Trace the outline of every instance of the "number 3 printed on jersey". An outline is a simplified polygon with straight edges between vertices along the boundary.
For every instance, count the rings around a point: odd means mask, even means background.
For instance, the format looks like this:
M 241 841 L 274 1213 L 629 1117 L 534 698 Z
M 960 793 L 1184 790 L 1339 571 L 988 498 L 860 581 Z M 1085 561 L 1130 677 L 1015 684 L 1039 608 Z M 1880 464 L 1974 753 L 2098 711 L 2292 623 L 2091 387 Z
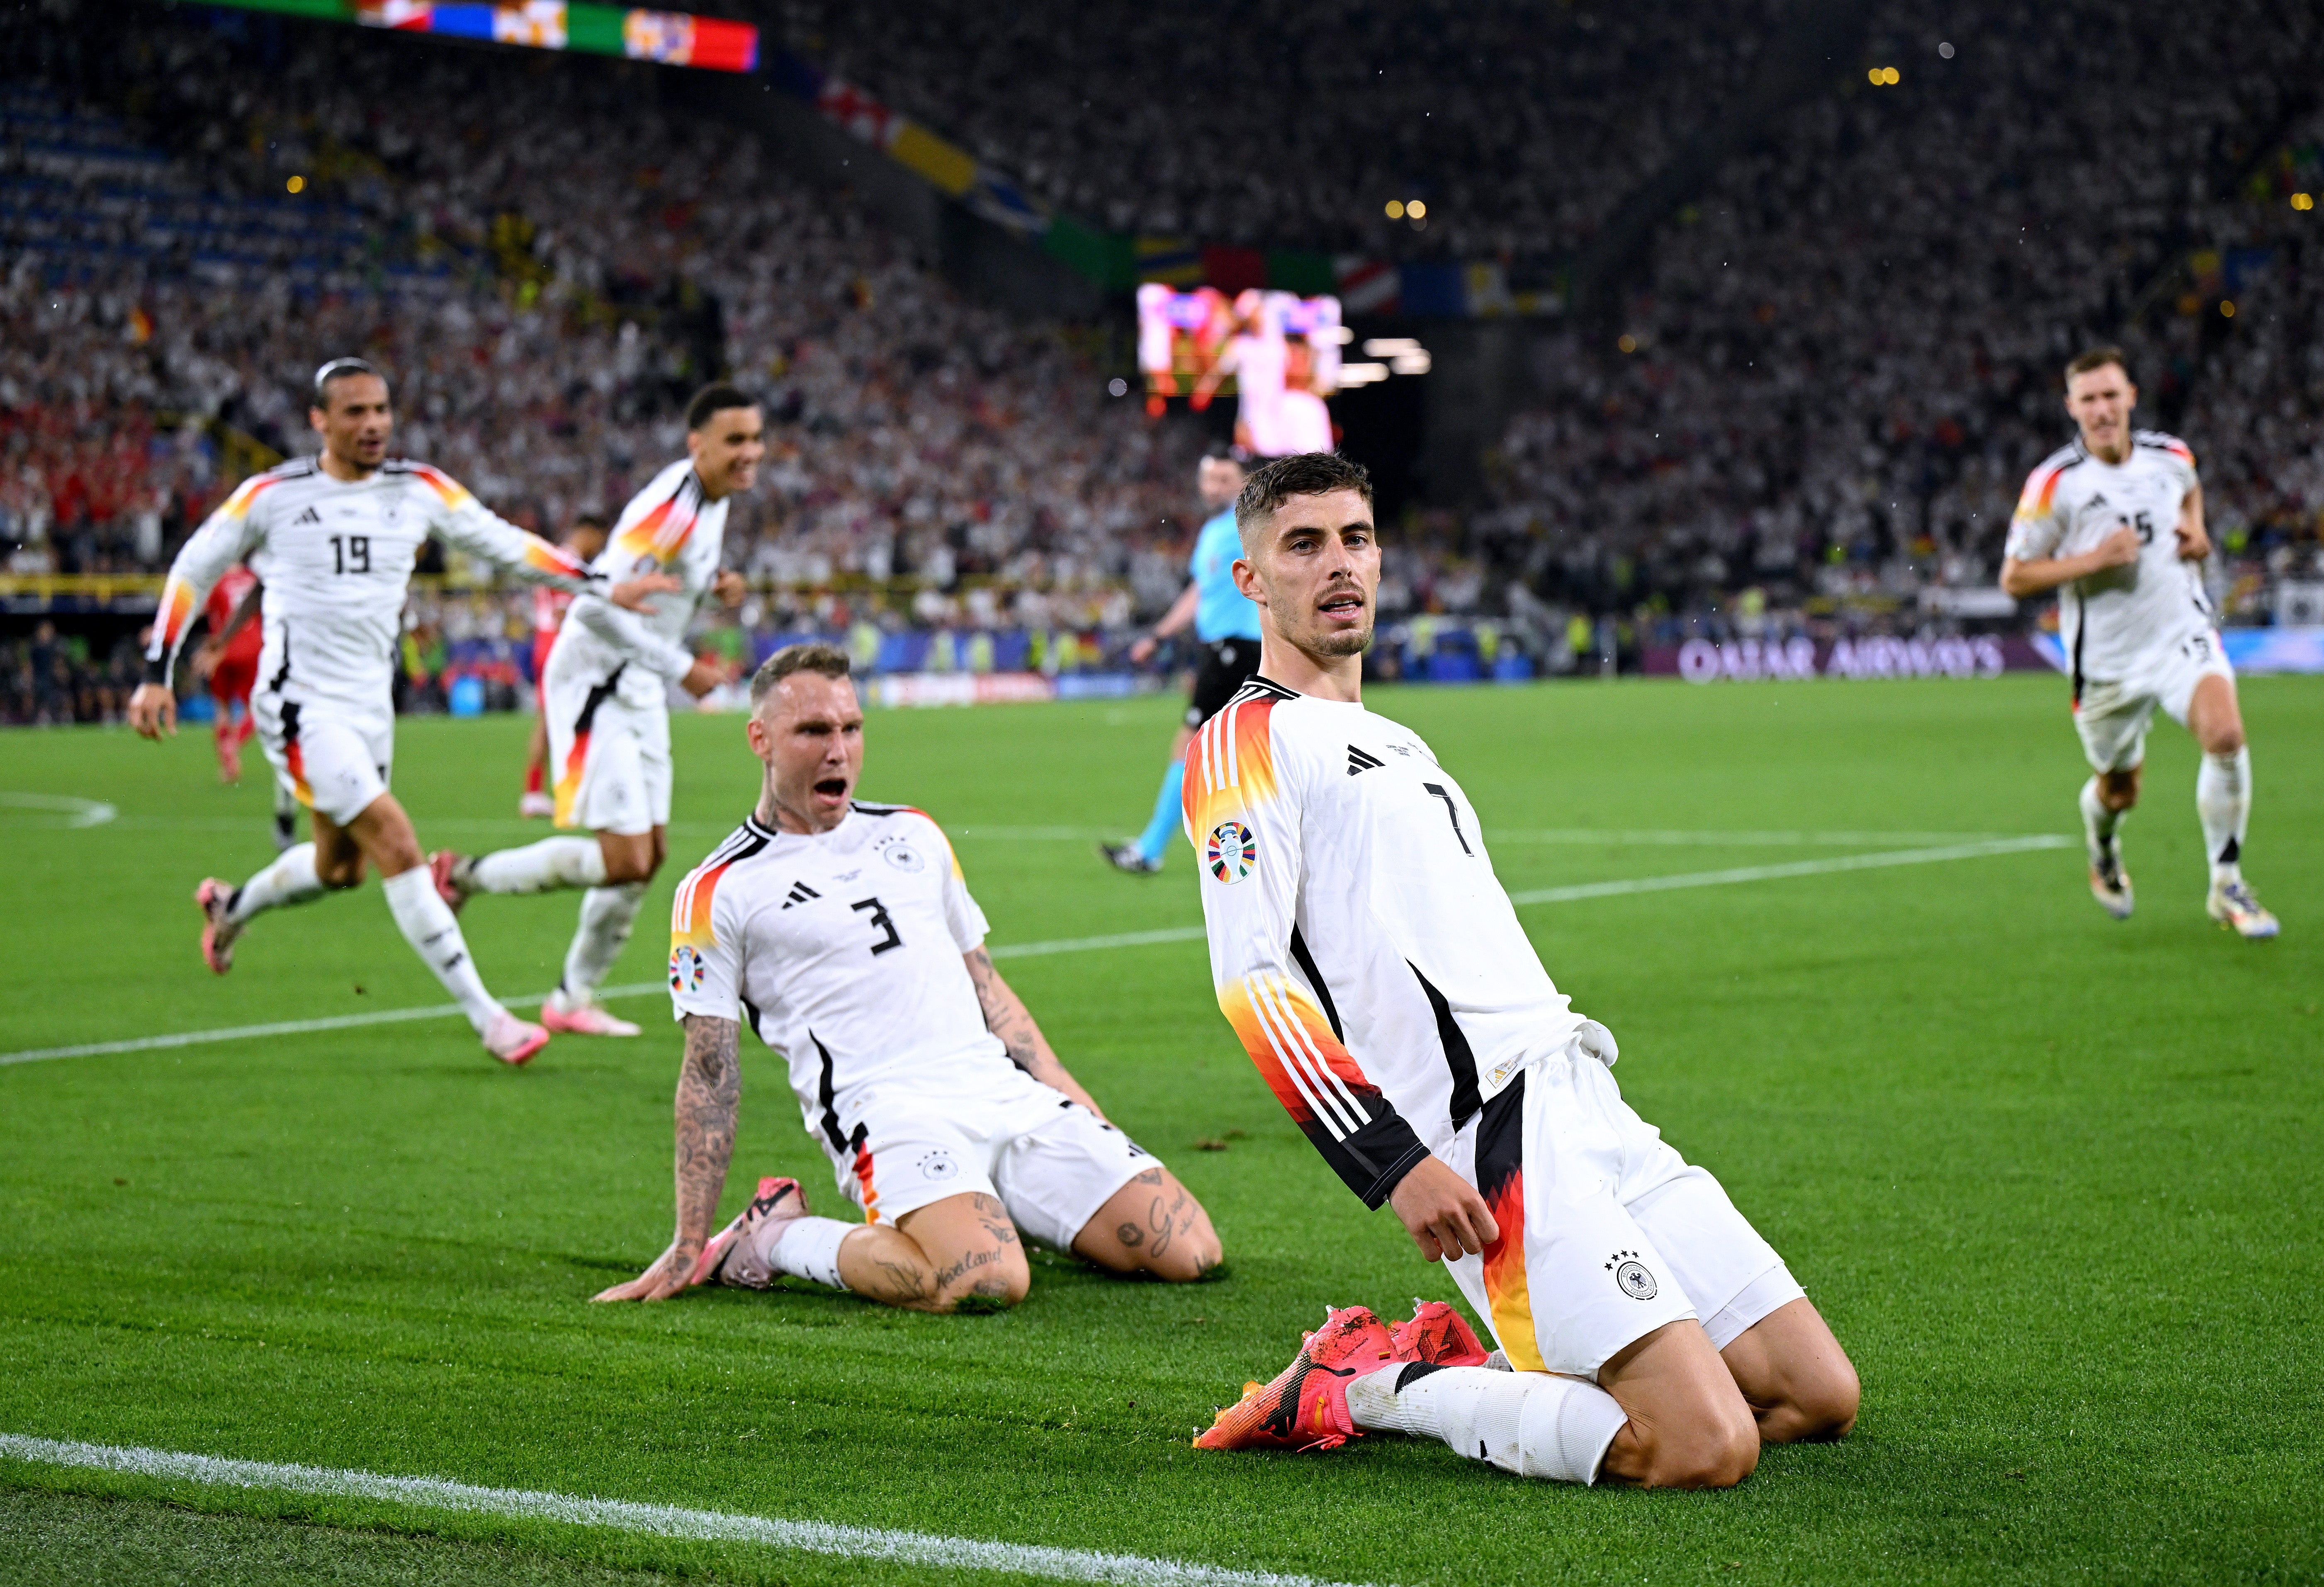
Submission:
M 849 905 L 853 912 L 869 912 L 869 923 L 873 931 L 883 934 L 883 939 L 872 945 L 871 951 L 874 956 L 902 945 L 900 937 L 886 907 L 876 895 Z

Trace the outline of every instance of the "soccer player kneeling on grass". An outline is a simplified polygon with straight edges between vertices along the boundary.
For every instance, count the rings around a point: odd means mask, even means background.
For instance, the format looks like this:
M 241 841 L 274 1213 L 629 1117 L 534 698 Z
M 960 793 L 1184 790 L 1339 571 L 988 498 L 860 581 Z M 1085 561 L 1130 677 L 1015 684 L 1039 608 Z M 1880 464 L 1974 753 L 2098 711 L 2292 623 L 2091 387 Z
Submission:
M 777 652 L 754 675 L 748 738 L 767 770 L 758 811 L 678 887 L 669 978 L 687 1040 L 677 1096 L 677 1232 L 669 1247 L 640 1279 L 604 1290 L 598 1300 L 659 1299 L 708 1281 L 760 1289 L 786 1274 L 918 1311 L 1016 1304 L 1030 1280 L 1019 1231 L 1112 1271 L 1194 1281 L 1219 1263 L 1222 1250 L 1205 1213 L 1166 1168 L 1114 1127 L 1062 1065 L 982 945 L 986 925 L 940 828 L 917 809 L 853 802 L 862 764 L 863 720 L 843 651 L 805 644 Z M 738 1105 L 740 1027 L 742 1022 L 786 1059 L 806 1124 L 864 1223 L 810 1215 L 796 1180 L 766 1177 L 747 1210 L 714 1237 L 712 1226 L 733 1149 Z
M 1252 475 L 1238 501 L 1238 582 L 1262 610 L 1261 673 L 1202 730 L 1187 755 L 1184 807 L 1197 851 L 1218 1002 L 1268 1084 L 1331 1165 L 1369 1206 L 1390 1203 L 1427 1259 L 1444 1260 L 1513 1370 L 1499 1371 L 1458 1312 L 1434 1302 L 1393 1330 L 1362 1307 L 1332 1309 L 1285 1372 L 1222 1412 L 1197 1446 L 1327 1448 L 1370 1432 L 1439 1436 L 1461 1454 L 1524 1475 L 1666 1486 L 1731 1486 L 1753 1471 L 1762 1442 L 1839 1437 L 1854 1425 L 1859 1390 L 1849 1361 L 1780 1258 L 1704 1170 L 1688 1164 L 1625 1104 L 1609 1072 L 1617 1049 L 1606 1028 L 1574 1014 L 1546 975 L 1493 872 L 1474 809 L 1416 735 L 1360 704 L 1360 657 L 1372 635 L 1380 560 L 1365 472 L 1330 454 L 1305 454 L 1274 462 Z

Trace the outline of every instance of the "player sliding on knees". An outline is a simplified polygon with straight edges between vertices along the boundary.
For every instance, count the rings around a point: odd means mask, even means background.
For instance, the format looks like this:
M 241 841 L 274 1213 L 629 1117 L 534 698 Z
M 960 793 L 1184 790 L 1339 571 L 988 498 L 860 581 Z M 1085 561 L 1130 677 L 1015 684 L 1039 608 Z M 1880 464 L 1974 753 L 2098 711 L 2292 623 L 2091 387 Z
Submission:
M 185 544 L 170 570 L 147 657 L 147 678 L 131 698 L 131 723 L 149 739 L 176 730 L 171 666 L 208 589 L 241 559 L 262 580 L 263 647 L 252 711 L 263 748 L 282 785 L 311 811 L 313 841 L 295 845 L 238 887 L 211 877 L 198 886 L 204 960 L 219 975 L 230 969 L 236 939 L 258 913 L 360 885 L 367 864 L 379 871 L 390 909 L 405 938 L 458 1003 L 490 1053 L 513 1065 L 526 1062 L 549 1038 L 542 1028 L 512 1015 L 486 992 L 451 912 L 438 894 L 408 815 L 388 789 L 393 741 L 392 665 L 409 583 L 420 546 L 430 534 L 530 581 L 604 591 L 605 581 L 557 548 L 493 515 L 451 478 L 429 466 L 385 455 L 393 421 L 386 380 L 362 360 L 340 359 L 321 366 L 313 382 L 310 424 L 323 439 L 320 454 L 287 462 L 243 483 Z M 613 601 L 633 606 L 670 582 L 649 578 L 612 590 Z
M 1204 1211 L 1161 1163 L 1116 1129 L 1064 1067 L 982 944 L 987 926 L 939 827 L 917 809 L 855 803 L 864 724 L 844 652 L 818 643 L 779 650 L 753 676 L 748 741 L 767 769 L 757 812 L 678 887 L 669 977 L 686 1043 L 676 1102 L 677 1232 L 669 1248 L 638 1280 L 603 1291 L 597 1300 L 658 1300 L 707 1281 L 761 1289 L 785 1274 L 917 1311 L 1015 1305 L 1030 1284 L 1020 1233 L 1111 1271 L 1191 1282 L 1218 1264 L 1222 1248 Z M 737 1127 L 741 1023 L 784 1057 L 807 1127 L 863 1223 L 811 1215 L 797 1181 L 769 1176 L 740 1217 L 712 1233 Z
M 528 894 L 564 888 L 586 888 L 558 987 L 543 1005 L 542 1023 L 550 1032 L 635 1037 L 640 1027 L 604 1010 L 595 996 L 628 940 L 646 885 L 665 859 L 673 781 L 666 687 L 674 683 L 697 699 L 724 681 L 723 664 L 690 654 L 682 644 L 697 603 L 713 592 L 729 607 L 739 605 L 746 590 L 741 573 L 719 569 L 731 498 L 752 488 L 764 449 L 760 406 L 731 385 L 704 388 L 687 406 L 687 458 L 667 467 L 628 504 L 594 567 L 604 578 L 666 574 L 678 588 L 633 615 L 595 595 L 576 599 L 558 631 L 540 681 L 555 783 L 555 824 L 592 835 L 556 837 L 472 858 L 444 851 L 429 857 L 443 900 L 456 911 L 475 893 Z
M 2067 367 L 2065 406 L 2078 426 L 2078 438 L 2034 470 L 2012 520 L 2001 577 L 2002 589 L 2018 600 L 2059 589 L 2061 635 L 2070 661 L 2075 725 L 2094 773 L 2080 794 L 2095 898 L 2118 921 L 2133 913 L 2135 894 L 2121 858 L 2118 825 L 2137 800 L 2147 731 L 2156 707 L 2190 730 L 2202 749 L 2195 800 L 2211 872 L 2206 912 L 2223 926 L 2252 940 L 2274 937 L 2279 922 L 2259 902 L 2240 871 L 2251 795 L 2251 765 L 2233 676 L 2198 569 L 2210 550 L 2193 454 L 2182 441 L 2160 432 L 2132 430 L 2128 420 L 2138 399 L 2121 349 L 2101 346 L 2077 356 Z
M 1522 1474 L 1591 1483 L 1601 1476 L 1653 1486 L 1731 1486 L 1754 1470 L 1762 1442 L 1839 1437 L 1854 1425 L 1859 1389 L 1849 1360 L 1783 1261 L 1702 1168 L 1690 1166 L 1624 1103 L 1609 1071 L 1618 1053 L 1607 1029 L 1575 1014 L 1547 976 L 1495 876 L 1474 808 L 1421 738 L 1360 703 L 1360 655 L 1372 638 L 1380 561 L 1367 474 L 1339 456 L 1305 453 L 1261 467 L 1240 496 L 1238 583 L 1262 610 L 1261 671 L 1188 749 L 1184 811 L 1197 853 L 1219 1004 L 1268 1084 L 1328 1162 L 1368 1206 L 1391 1205 L 1428 1261 L 1444 1260 L 1513 1371 L 1492 1370 L 1484 1347 L 1452 1307 L 1433 1302 L 1392 1329 L 1362 1307 L 1332 1309 L 1284 1373 L 1221 1413 L 1197 1446 L 1323 1448 L 1382 1431 L 1440 1437 L 1460 1454 Z

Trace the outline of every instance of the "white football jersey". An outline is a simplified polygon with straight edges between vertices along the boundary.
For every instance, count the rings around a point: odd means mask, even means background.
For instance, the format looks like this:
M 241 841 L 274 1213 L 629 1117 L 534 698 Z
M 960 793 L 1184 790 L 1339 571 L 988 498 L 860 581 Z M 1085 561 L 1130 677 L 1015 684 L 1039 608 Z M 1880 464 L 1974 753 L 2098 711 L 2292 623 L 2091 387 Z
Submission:
M 1183 809 L 1199 867 L 1215 988 L 1221 1008 L 1276 1096 L 1350 1187 L 1375 1207 L 1425 1151 L 1445 1151 L 1459 1126 L 1511 1082 L 1526 1059 L 1562 1049 L 1583 1023 L 1545 972 L 1494 872 L 1473 806 L 1417 735 L 1360 705 L 1304 696 L 1257 677 L 1204 727 L 1187 754 Z
M 690 462 L 681 461 L 665 468 L 627 504 L 593 569 L 610 585 L 654 573 L 678 578 L 683 589 L 650 597 L 652 614 L 632 613 L 597 595 L 576 599 L 557 640 L 551 664 L 566 677 L 576 669 L 603 681 L 620 672 L 615 696 L 630 706 L 659 708 L 667 700 L 661 680 L 677 681 L 690 669 L 694 657 L 682 643 L 697 605 L 711 588 L 719 570 L 730 498 L 708 502 Z
M 2198 482 L 2194 455 L 2182 441 L 2160 432 L 2136 431 L 2130 456 L 2121 464 L 2107 463 L 2089 452 L 2080 439 L 2053 454 L 2032 472 L 2013 518 L 2006 547 L 2008 556 L 2020 562 L 2083 555 L 2124 527 L 2135 530 L 2142 544 L 2138 561 L 2071 582 L 2059 590 L 2061 636 L 2070 660 L 2078 700 L 2085 681 L 2120 682 L 2138 676 L 2154 658 L 2172 653 L 2189 636 L 2209 631 L 2216 621 L 2196 564 L 2181 558 L 2175 533 L 2184 499 Z
M 393 458 L 357 482 L 336 480 L 312 457 L 301 457 L 253 477 L 235 490 L 188 540 L 172 563 L 147 654 L 149 681 L 163 682 L 208 589 L 236 562 L 245 561 L 263 583 L 261 687 L 287 700 L 334 703 L 371 715 L 392 715 L 392 683 L 409 583 L 421 545 L 430 535 L 530 581 L 580 591 L 593 586 L 593 574 L 568 553 L 496 517 L 449 476 L 426 464 Z
M 807 1127 L 845 1151 L 835 1099 L 869 1080 L 896 1078 L 936 1096 L 985 1093 L 1019 1075 L 1001 1042 L 990 1032 L 964 956 L 981 944 L 988 928 L 937 823 L 917 809 L 858 803 L 835 829 L 817 835 L 783 834 L 750 819 L 680 883 L 674 900 L 669 973 L 674 1014 L 741 1019 L 785 1060 Z

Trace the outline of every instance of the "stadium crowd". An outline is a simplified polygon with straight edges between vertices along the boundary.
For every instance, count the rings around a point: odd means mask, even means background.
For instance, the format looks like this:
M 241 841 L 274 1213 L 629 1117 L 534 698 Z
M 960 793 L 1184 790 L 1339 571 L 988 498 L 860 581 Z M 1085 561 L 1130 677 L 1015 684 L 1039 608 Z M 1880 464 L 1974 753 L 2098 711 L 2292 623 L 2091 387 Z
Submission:
M 1038 0 L 1001 8 L 944 0 L 905 7 L 850 5 L 833 0 L 779 0 L 750 8 L 790 47 L 956 139 L 1054 208 L 1113 230 L 1256 247 L 1298 247 L 1387 257 L 1511 258 L 1553 264 L 1587 243 L 1619 199 L 1665 161 L 1700 119 L 1737 89 L 1783 7 L 1774 0 L 1617 7 L 1586 3 L 1548 8 L 1511 0 L 1359 7 L 1321 0 L 1166 8 Z M 1425 203 L 1418 221 L 1388 216 L 1388 199 Z
M 1946 39 L 1893 5 L 1874 22 L 1875 58 L 1905 61 L 1900 86 L 1868 83 L 1795 107 L 1765 146 L 1730 161 L 1710 192 L 1667 224 L 1623 312 L 1618 355 L 1579 329 L 1546 337 L 1536 350 L 1541 399 L 1511 424 L 1495 461 L 1498 505 L 1471 524 L 1467 544 L 1501 574 L 1587 610 L 1700 616 L 1724 628 L 1745 587 L 1793 607 L 1810 596 L 1911 599 L 1925 586 L 1990 586 L 2013 503 L 2029 469 L 2071 434 L 2057 400 L 2064 358 L 2131 318 L 2144 427 L 2184 430 L 2203 463 L 2221 595 L 2253 601 L 2252 556 L 2292 567 L 2313 554 L 2324 491 L 2315 425 L 2324 391 L 2299 239 L 2311 221 L 2289 197 L 2317 180 L 2314 121 L 2292 121 L 2319 38 L 2313 11 L 2227 0 L 2199 29 L 2130 30 L 2095 3 L 2033 7 L 1991 0 L 1949 16 Z M 2249 280 L 2231 299 L 2220 259 L 2242 260 Z M 2158 292 L 2191 252 L 2200 276 Z
M 513 519 L 552 530 L 579 510 L 611 511 L 683 445 L 677 402 L 722 363 L 767 395 L 775 427 L 766 483 L 730 529 L 736 563 L 780 581 L 927 573 L 942 589 L 981 574 L 1037 588 L 1037 600 L 1097 592 L 1132 575 L 1139 551 L 1184 512 L 1191 441 L 1143 424 L 1062 335 L 964 301 L 847 202 L 788 175 L 752 133 L 655 108 L 649 67 L 430 50 L 354 31 L 300 29 L 263 69 L 240 27 L 139 17 L 117 41 L 137 124 L 170 127 L 175 157 L 157 160 L 114 115 L 20 82 L 6 97 L 0 234 L 13 261 L 0 292 L 0 427 L 15 571 L 102 572 L 155 565 L 222 488 L 212 419 L 284 453 L 309 446 L 300 393 L 321 350 L 359 349 L 395 374 L 405 450 L 439 463 Z M 392 56 L 393 95 L 351 95 L 348 83 L 383 80 Z M 79 437 L 111 431 L 103 468 Z
M 770 591 L 744 614 L 759 632 L 958 628 L 1112 632 L 1166 604 L 1179 582 L 1192 437 L 1145 426 L 1067 335 L 966 302 L 849 201 L 788 175 L 754 135 L 660 105 L 653 68 L 424 46 L 361 32 L 115 9 L 94 29 L 60 0 L 0 55 L 0 571 L 21 574 L 152 572 L 259 453 L 307 446 L 300 390 L 320 348 L 361 350 L 396 373 L 405 449 L 441 463 L 510 517 L 543 529 L 613 508 L 680 444 L 674 408 L 690 384 L 724 366 L 769 394 L 774 443 L 763 485 L 734 515 L 733 556 Z M 1609 330 L 1551 322 L 1532 334 L 1536 391 L 1489 460 L 1486 506 L 1416 514 L 1391 551 L 1382 606 L 1401 625 L 1487 612 L 1553 669 L 1702 633 L 1801 633 L 1815 620 L 1912 626 L 1924 590 L 1989 588 L 2018 483 L 2065 435 L 2055 369 L 2072 347 L 2127 324 L 2150 425 L 2185 432 L 2202 460 L 2227 613 L 2256 620 L 2285 582 L 2318 577 L 2324 364 L 2305 244 L 2324 124 L 2296 69 L 2319 43 L 2310 12 L 2231 0 L 2204 29 L 2124 30 L 2094 1 L 1974 0 L 1935 32 L 1896 5 L 1873 17 L 1871 59 L 1902 62 L 1902 79 L 1800 103 L 1663 227 Z M 1568 254 L 1745 73 L 1770 15 L 1709 26 L 1687 6 L 1615 17 L 1575 5 L 1542 21 L 1504 5 L 1398 17 L 1289 0 L 1211 29 L 1102 8 L 899 14 L 792 0 L 765 20 L 786 41 L 973 145 L 1056 204 L 1126 227 L 1382 252 Z M 456 592 L 416 601 L 410 663 L 420 699 L 442 694 L 442 647 L 517 638 L 521 614 Z M 15 643 L 0 715 L 103 710 L 109 662 Z M 1374 190 L 1434 195 L 1426 233 L 1380 217 Z M 1261 87 L 1280 78 L 1321 112 L 1285 124 Z M 393 60 L 393 96 L 350 92 Z

